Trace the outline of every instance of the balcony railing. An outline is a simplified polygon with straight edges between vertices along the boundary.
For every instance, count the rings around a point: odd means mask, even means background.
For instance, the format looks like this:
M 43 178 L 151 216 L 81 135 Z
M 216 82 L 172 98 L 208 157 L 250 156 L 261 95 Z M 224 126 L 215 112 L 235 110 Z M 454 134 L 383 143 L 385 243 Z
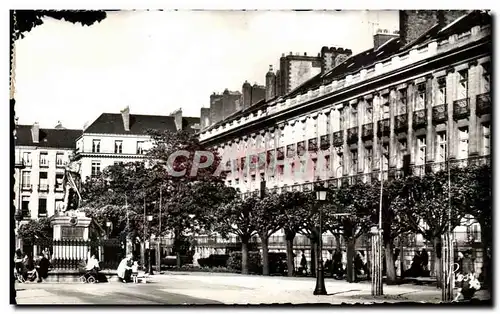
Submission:
M 413 125 L 415 128 L 425 126 L 427 125 L 427 119 L 426 114 L 427 110 L 425 109 L 420 109 L 422 110 L 415 111 L 413 114 Z
M 398 131 L 406 131 L 408 128 L 408 118 L 407 114 L 403 114 L 395 116 L 395 130 Z
M 49 185 L 47 184 L 39 184 L 38 189 L 39 192 L 47 192 L 49 189 Z
M 289 144 L 291 145 L 287 145 L 287 147 L 286 154 L 287 158 L 294 158 L 296 155 L 295 144 Z
M 334 134 L 333 135 L 333 146 L 338 147 L 343 146 L 343 130 L 332 133 Z
M 25 184 L 23 183 L 21 187 L 22 191 L 32 191 L 32 184 Z
M 62 168 L 66 167 L 68 163 L 66 162 L 68 161 L 56 160 L 56 167 L 58 168 Z
M 463 99 L 457 100 L 453 102 L 453 115 L 454 119 L 460 119 L 468 117 L 470 115 L 470 111 L 469 98 L 465 98 Z
M 347 142 L 350 144 L 356 143 L 358 140 L 358 127 L 353 127 L 348 129 Z
M 49 167 L 49 161 L 47 160 L 40 160 L 40 162 L 39 166 L 42 167 Z
M 476 112 L 478 115 L 487 114 L 491 113 L 491 97 L 489 93 L 487 93 L 483 94 L 477 95 L 476 102 Z
M 432 108 L 432 121 L 435 123 L 441 123 L 447 121 L 448 117 L 447 106 L 447 104 L 442 104 Z
M 325 150 L 329 149 L 330 145 L 329 135 L 324 135 L 320 137 L 320 144 L 321 150 Z
M 362 126 L 362 139 L 365 140 L 372 139 L 373 137 L 373 123 L 367 123 Z
M 318 150 L 317 138 L 313 138 L 308 140 L 308 151 L 315 152 Z
M 378 129 L 377 131 L 378 135 L 389 135 L 390 131 L 390 123 L 389 119 L 386 119 L 378 121 Z
M 306 143 L 305 141 L 301 141 L 297 143 L 297 153 L 299 156 L 303 156 L 306 151 Z

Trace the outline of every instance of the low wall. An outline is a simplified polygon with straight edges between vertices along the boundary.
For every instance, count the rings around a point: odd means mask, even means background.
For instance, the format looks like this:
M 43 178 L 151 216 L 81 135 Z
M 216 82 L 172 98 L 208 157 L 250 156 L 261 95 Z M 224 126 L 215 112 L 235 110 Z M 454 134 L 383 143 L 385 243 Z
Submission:
M 49 270 L 47 278 L 43 281 L 50 282 L 61 282 L 65 283 L 76 282 L 80 282 L 79 278 L 83 275 L 81 272 L 74 270 Z M 117 274 L 116 270 L 103 270 L 98 273 L 102 276 L 106 277 L 108 282 L 117 281 L 119 280 Z M 100 278 L 100 281 L 104 281 L 103 278 Z

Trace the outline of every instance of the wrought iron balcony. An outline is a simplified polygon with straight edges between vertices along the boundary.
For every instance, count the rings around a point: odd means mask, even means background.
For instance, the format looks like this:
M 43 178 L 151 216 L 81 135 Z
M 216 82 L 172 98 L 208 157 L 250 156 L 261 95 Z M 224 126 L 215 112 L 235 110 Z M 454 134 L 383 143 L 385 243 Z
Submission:
M 313 138 L 308 140 L 308 151 L 315 152 L 319 149 L 318 148 L 317 138 Z
M 448 117 L 447 104 L 442 104 L 432 108 L 432 119 L 433 123 L 441 123 L 447 121 Z
M 350 128 L 349 127 L 347 137 L 347 141 L 349 144 L 356 143 L 358 140 L 358 126 Z
M 390 131 L 390 123 L 389 119 L 384 119 L 379 121 L 378 122 L 378 129 L 377 131 L 378 135 L 389 135 Z
M 296 156 L 295 144 L 289 144 L 288 146 L 287 144 L 287 149 L 286 154 L 287 158 L 292 158 Z
M 21 187 L 22 191 L 32 191 L 32 185 L 30 184 L 25 184 L 23 183 Z
M 332 133 L 334 134 L 333 135 L 333 146 L 338 147 L 344 146 L 343 145 L 343 130 Z
M 297 143 L 297 152 L 299 156 L 303 156 L 306 151 L 306 143 L 305 141 L 301 141 Z
M 283 160 L 285 155 L 285 148 L 283 147 L 279 147 L 276 152 L 277 154 L 276 159 L 279 160 Z
M 427 118 L 426 114 L 427 110 L 426 109 L 422 109 L 422 110 L 415 111 L 413 114 L 413 124 L 414 128 L 419 127 L 426 126 L 427 124 Z
M 47 192 L 49 189 L 49 185 L 47 184 L 39 184 L 38 189 L 39 192 Z
M 65 168 L 67 165 L 68 164 L 67 161 L 57 160 L 56 161 L 56 167 L 59 168 Z
M 40 160 L 40 162 L 39 166 L 42 167 L 49 167 L 49 161 L 45 160 Z
M 465 98 L 463 99 L 457 100 L 453 102 L 453 115 L 454 119 L 460 119 L 468 117 L 470 114 L 470 109 L 469 98 Z
M 395 116 L 395 130 L 398 131 L 404 131 L 408 129 L 408 117 L 406 113 L 404 114 L 403 114 Z
M 491 113 L 491 97 L 489 93 L 485 93 L 483 94 L 477 95 L 476 102 L 476 112 L 478 115 L 487 114 Z
M 365 140 L 372 139 L 373 137 L 373 123 L 367 123 L 362 126 L 362 139 Z
M 329 135 L 324 135 L 320 137 L 320 146 L 322 150 L 326 150 L 329 149 L 330 145 Z

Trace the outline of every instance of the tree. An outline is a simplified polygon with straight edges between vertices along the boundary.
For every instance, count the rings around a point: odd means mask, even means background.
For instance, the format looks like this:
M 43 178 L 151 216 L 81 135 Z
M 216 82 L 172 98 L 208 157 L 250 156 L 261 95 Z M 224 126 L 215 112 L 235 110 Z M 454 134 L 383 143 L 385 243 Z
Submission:
M 311 212 L 310 208 L 313 206 L 307 203 L 312 201 L 310 193 L 308 194 L 297 191 L 286 191 L 279 195 L 279 201 L 281 208 L 282 206 L 283 227 L 285 235 L 286 244 L 287 262 L 288 276 L 294 276 L 294 263 L 293 242 L 296 236 L 304 227 L 306 223 L 311 217 Z
M 408 201 L 409 209 L 403 217 L 405 221 L 414 232 L 422 234 L 425 239 L 433 243 L 435 258 L 435 268 L 438 287 L 442 286 L 442 273 L 441 254 L 442 242 L 441 238 L 447 231 L 448 222 L 450 222 L 452 230 L 459 225 L 465 214 L 459 202 L 459 197 L 465 190 L 465 184 L 460 170 L 454 169 L 450 171 L 451 193 L 453 199 L 449 200 L 448 175 L 448 171 L 441 171 L 434 173 L 428 173 L 422 177 L 408 177 L 405 181 L 404 187 L 408 194 Z M 451 204 L 451 218 L 447 213 Z
M 31 220 L 27 223 L 20 226 L 18 230 L 18 235 L 25 243 L 29 243 L 34 244 L 36 239 L 45 240 L 52 239 L 52 228 L 50 224 L 50 220 L 46 218 L 41 218 L 37 220 Z
M 263 198 L 259 198 L 254 205 L 253 210 L 249 216 L 251 225 L 255 227 L 257 233 L 261 241 L 262 249 L 262 255 L 263 275 L 269 275 L 269 266 L 268 249 L 269 237 L 280 229 L 282 228 L 282 208 L 280 205 L 280 199 L 278 195 L 274 193 L 268 194 Z
M 225 237 L 231 233 L 236 234 L 240 239 L 242 246 L 242 274 L 248 274 L 248 246 L 252 237 L 258 234 L 256 226 L 254 224 L 255 220 L 252 217 L 254 206 L 259 200 L 260 198 L 253 196 L 243 199 L 238 197 L 220 207 L 220 210 L 216 212 L 217 225 L 215 230 Z
M 351 185 L 343 185 L 340 187 L 330 187 L 327 196 L 327 201 L 323 208 L 324 219 L 326 228 L 333 233 L 339 230 L 342 234 L 347 245 L 347 281 L 352 283 L 355 279 L 353 265 L 355 250 L 356 240 L 368 231 L 371 224 L 371 219 L 373 212 L 376 212 L 379 204 L 379 190 L 374 184 L 361 183 L 359 182 Z

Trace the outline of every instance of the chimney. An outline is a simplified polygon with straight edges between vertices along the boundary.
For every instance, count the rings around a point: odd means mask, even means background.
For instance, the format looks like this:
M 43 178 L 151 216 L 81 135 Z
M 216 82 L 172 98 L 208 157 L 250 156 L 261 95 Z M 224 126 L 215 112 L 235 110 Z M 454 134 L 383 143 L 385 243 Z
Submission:
M 39 143 L 39 126 L 38 122 L 35 122 L 32 126 L 31 131 L 32 135 L 32 139 L 33 143 Z
M 183 129 L 182 120 L 182 108 L 179 108 L 179 109 L 175 111 L 170 115 L 175 117 L 174 118 L 174 119 L 177 131 L 181 130 Z
M 383 30 L 378 30 L 376 34 L 373 36 L 374 44 L 374 50 L 376 50 L 381 46 L 391 39 L 394 38 L 399 38 L 399 35 L 394 33 L 389 33 L 389 31 L 385 29 Z
M 128 105 L 125 109 L 121 110 L 121 112 L 124 128 L 125 131 L 130 131 L 130 112 L 129 107 Z
M 203 129 L 209 126 L 210 126 L 210 108 L 203 108 L 203 107 L 201 108 L 200 117 L 201 129 Z
M 324 46 L 321 50 L 321 73 L 327 73 L 338 65 L 342 63 L 352 55 L 352 51 L 349 49 L 330 47 L 331 48 Z
M 276 75 L 274 74 L 272 64 L 271 66 L 270 64 L 268 73 L 266 75 L 266 90 L 265 97 L 266 101 L 273 99 L 276 95 Z
M 252 90 L 251 84 L 247 82 L 249 81 L 245 81 L 242 87 L 242 110 L 249 108 L 252 102 L 251 96 Z

